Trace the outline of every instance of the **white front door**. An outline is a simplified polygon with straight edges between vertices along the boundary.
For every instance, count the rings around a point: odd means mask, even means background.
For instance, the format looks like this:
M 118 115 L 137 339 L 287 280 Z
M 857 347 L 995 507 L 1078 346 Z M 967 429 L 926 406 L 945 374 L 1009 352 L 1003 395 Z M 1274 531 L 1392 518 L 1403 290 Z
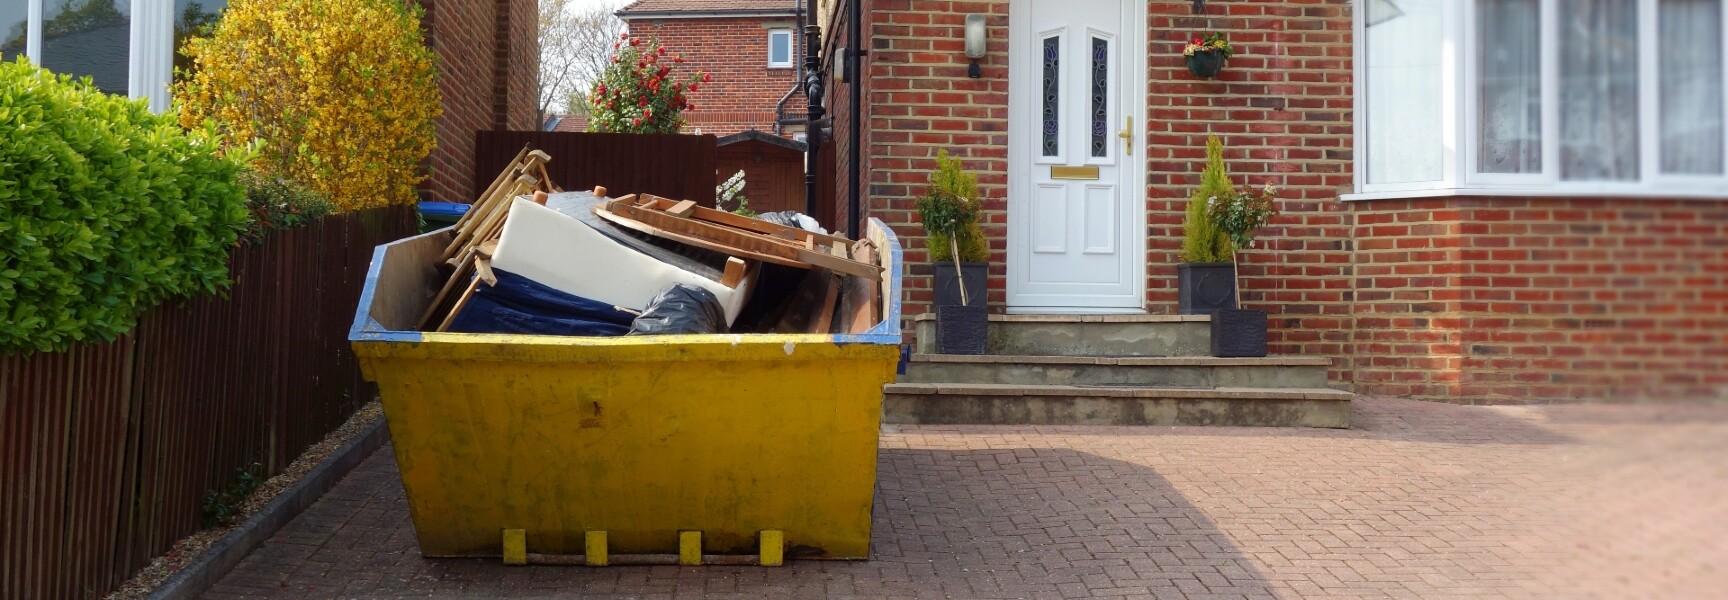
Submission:
M 1144 309 L 1144 181 L 1145 7 L 1144 0 L 1013 0 L 1010 17 L 1010 90 L 1007 300 L 1010 312 L 1139 312 Z

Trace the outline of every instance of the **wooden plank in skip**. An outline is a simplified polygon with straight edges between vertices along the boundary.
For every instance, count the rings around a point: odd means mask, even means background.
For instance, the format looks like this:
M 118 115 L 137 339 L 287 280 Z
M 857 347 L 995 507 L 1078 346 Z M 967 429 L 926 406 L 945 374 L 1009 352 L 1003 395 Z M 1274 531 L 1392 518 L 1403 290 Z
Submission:
M 669 215 L 662 209 L 671 207 L 619 199 L 595 208 L 596 214 L 618 224 L 661 237 L 724 253 L 744 256 L 773 263 L 802 268 L 820 266 L 851 275 L 866 277 L 874 281 L 881 278 L 880 268 L 831 254 L 826 248 L 818 249 L 806 246 L 808 238 L 782 238 L 732 227 L 705 219 L 701 211 L 710 210 L 698 207 L 691 218 L 680 218 Z
M 746 278 L 748 266 L 744 261 L 737 258 L 729 257 L 726 262 L 720 282 L 724 287 L 735 289 Z
M 845 238 L 813 232 L 800 228 L 783 225 L 706 207 L 697 206 L 689 215 L 694 218 L 783 239 L 798 240 L 810 239 L 817 245 L 828 246 L 839 245 L 849 247 L 852 241 Z M 643 194 L 644 199 L 638 205 L 665 210 L 680 203 L 679 202 L 649 194 Z
M 839 318 L 839 332 L 853 334 L 863 333 L 876 325 L 880 311 L 877 288 L 872 282 L 864 278 L 849 276 L 844 280 Z M 853 249 L 853 259 L 868 264 L 877 264 L 874 245 L 867 240 L 863 240 Z
M 695 201 L 685 200 L 679 202 L 664 211 L 674 216 L 682 218 L 689 218 L 697 207 Z

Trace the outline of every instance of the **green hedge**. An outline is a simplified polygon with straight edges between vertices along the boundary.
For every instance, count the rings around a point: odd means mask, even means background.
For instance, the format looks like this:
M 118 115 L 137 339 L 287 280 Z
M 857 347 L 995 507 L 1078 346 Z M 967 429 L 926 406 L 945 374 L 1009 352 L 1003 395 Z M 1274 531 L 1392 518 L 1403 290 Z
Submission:
M 248 157 L 239 152 L 223 155 L 212 132 L 183 130 L 172 116 L 153 115 L 142 102 L 103 94 L 84 81 L 53 75 L 20 60 L 0 64 L 0 151 L 0 353 L 61 350 L 78 341 L 107 341 L 131 329 L 141 312 L 171 297 L 218 291 L 228 285 L 227 257 L 246 218 L 245 189 L 236 179 Z

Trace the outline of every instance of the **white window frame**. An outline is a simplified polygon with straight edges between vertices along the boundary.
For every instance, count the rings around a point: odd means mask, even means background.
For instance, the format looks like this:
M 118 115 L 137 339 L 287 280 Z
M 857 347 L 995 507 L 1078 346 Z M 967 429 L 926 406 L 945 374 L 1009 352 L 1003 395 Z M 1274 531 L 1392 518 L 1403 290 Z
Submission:
M 170 109 L 174 50 L 173 45 L 174 3 L 170 0 L 130 0 L 130 29 L 128 55 L 128 96 L 137 99 L 145 99 L 153 112 L 162 113 Z M 26 55 L 33 64 L 42 65 L 42 34 L 44 19 L 44 0 L 27 0 Z
M 1540 0 L 1542 125 L 1542 172 L 1538 174 L 1477 173 L 1478 104 L 1474 92 L 1479 88 L 1476 55 L 1476 1 L 1446 2 L 1443 27 L 1442 98 L 1442 177 L 1439 181 L 1404 183 L 1372 184 L 1367 181 L 1369 107 L 1367 100 L 1367 39 L 1366 10 L 1353 10 L 1353 75 L 1355 83 L 1353 131 L 1354 193 L 1341 195 L 1343 200 L 1463 196 L 1562 196 L 1680 198 L 1728 198 L 1728 164 L 1718 176 L 1670 175 L 1661 174 L 1658 52 L 1640 52 L 1639 73 L 1639 181 L 1560 181 L 1558 6 L 1563 0 Z M 1659 29 L 1658 0 L 1638 0 L 1639 40 L 1655 39 Z M 1728 35 L 1728 0 L 1722 0 L 1723 31 Z M 1722 43 L 1723 65 L 1728 69 L 1728 39 Z M 1724 135 L 1724 159 L 1728 162 L 1728 135 Z M 1728 98 L 1728 77 L 1724 77 L 1724 98 Z
M 767 68 L 792 68 L 797 60 L 792 29 L 774 28 L 768 30 L 767 63 Z M 773 54 L 774 40 L 777 35 L 786 37 L 787 60 L 783 62 L 777 62 L 773 60 Z

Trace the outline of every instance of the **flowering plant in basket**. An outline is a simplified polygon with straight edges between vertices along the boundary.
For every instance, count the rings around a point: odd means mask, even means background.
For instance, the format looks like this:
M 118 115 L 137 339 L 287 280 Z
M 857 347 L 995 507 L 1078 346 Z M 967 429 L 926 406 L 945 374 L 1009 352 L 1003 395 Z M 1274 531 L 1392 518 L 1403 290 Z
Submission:
M 1184 56 L 1194 56 L 1198 53 L 1217 52 L 1227 59 L 1234 55 L 1234 49 L 1223 35 L 1217 32 L 1212 32 L 1203 37 L 1199 36 L 1193 37 L 1185 47 L 1183 52 Z
M 1197 77 L 1204 78 L 1214 78 L 1222 69 L 1226 60 L 1234 56 L 1235 50 L 1221 33 L 1212 32 L 1203 37 L 1197 36 L 1191 39 L 1184 49 L 1185 63 L 1191 73 Z

